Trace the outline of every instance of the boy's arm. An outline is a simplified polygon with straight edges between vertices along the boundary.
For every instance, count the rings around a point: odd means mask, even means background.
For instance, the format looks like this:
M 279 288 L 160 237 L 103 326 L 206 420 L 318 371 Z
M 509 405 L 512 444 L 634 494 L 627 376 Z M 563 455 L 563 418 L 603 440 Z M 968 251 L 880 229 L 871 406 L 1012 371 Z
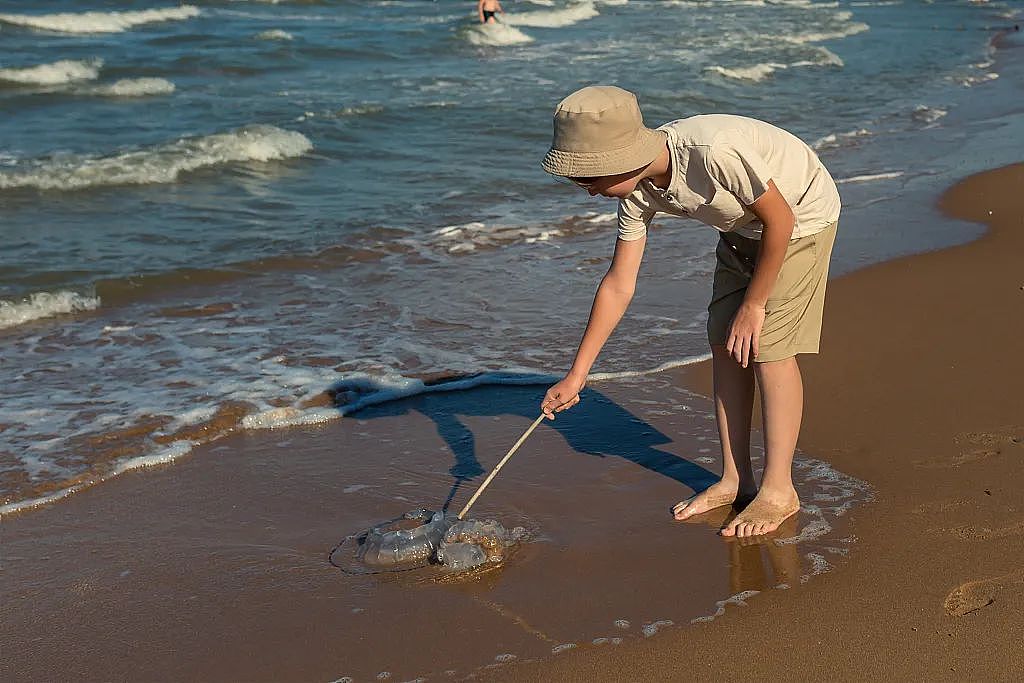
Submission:
M 761 221 L 763 227 L 755 268 L 743 301 L 736 313 L 731 324 L 726 349 L 730 356 L 745 368 L 759 353 L 759 340 L 765 317 L 765 306 L 780 272 L 794 227 L 795 219 L 792 209 L 773 181 L 768 180 L 768 189 L 749 207 Z
M 497 2 L 497 11 L 500 13 L 504 14 L 504 11 L 500 3 L 501 2 Z
M 485 0 L 478 0 L 478 4 L 477 8 L 478 12 L 478 16 L 481 23 L 484 23 L 483 6 Z
M 597 290 L 586 329 L 571 368 L 564 379 L 549 389 L 540 407 L 548 418 L 554 419 L 553 413 L 568 409 L 579 402 L 579 393 L 585 385 L 586 378 L 601 349 L 621 319 L 633 296 L 640 265 L 647 237 L 629 241 L 617 239 L 612 262 Z

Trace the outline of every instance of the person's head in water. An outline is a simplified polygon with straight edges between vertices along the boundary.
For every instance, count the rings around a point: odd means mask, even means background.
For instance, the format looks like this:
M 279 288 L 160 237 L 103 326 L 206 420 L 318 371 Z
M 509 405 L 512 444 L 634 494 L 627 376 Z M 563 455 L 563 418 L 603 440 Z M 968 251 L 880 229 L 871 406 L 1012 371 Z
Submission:
M 649 129 L 644 124 L 636 97 L 630 92 L 614 86 L 589 86 L 574 92 L 560 102 L 554 112 L 552 145 L 542 162 L 543 169 L 550 174 L 567 178 L 594 195 L 623 198 L 633 192 L 641 179 L 667 175 L 668 165 L 667 135 L 662 131 Z

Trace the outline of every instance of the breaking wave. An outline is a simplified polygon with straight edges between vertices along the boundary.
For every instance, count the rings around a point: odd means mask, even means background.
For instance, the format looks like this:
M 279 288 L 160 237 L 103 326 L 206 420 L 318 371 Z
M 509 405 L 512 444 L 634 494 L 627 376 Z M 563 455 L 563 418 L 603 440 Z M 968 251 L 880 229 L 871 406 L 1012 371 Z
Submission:
M 217 165 L 253 161 L 263 162 L 301 156 L 312 149 L 312 143 L 302 134 L 266 125 L 254 125 L 229 132 L 193 138 L 185 138 L 165 145 L 107 156 L 65 155 L 16 164 L 16 171 L 0 173 L 0 189 L 33 188 L 44 190 L 78 190 L 93 187 L 117 185 L 134 185 L 175 182 L 181 173 Z
M 466 34 L 467 40 L 474 45 L 487 46 L 505 46 L 529 43 L 533 41 L 532 37 L 505 23 L 494 23 L 490 24 L 478 24 L 469 29 Z
M 96 309 L 100 304 L 99 298 L 86 296 L 70 291 L 60 291 L 56 293 L 41 292 L 33 294 L 23 301 L 10 301 L 0 300 L 0 329 L 14 327 L 31 321 L 63 314 Z
M 0 22 L 40 30 L 79 34 L 102 33 L 120 33 L 142 24 L 191 18 L 199 15 L 200 11 L 196 6 L 182 5 L 178 7 L 132 11 L 120 11 L 104 12 L 94 11 L 79 13 L 63 13 L 35 15 L 0 13 Z
M 43 64 L 30 67 L 0 69 L 0 80 L 12 83 L 38 85 L 57 85 L 75 82 L 95 80 L 98 76 L 104 61 L 97 59 L 93 60 L 62 60 L 47 64 Z
M 550 10 L 540 10 L 513 14 L 506 17 L 504 23 L 516 26 L 543 27 L 554 28 L 569 26 L 594 17 L 600 14 L 592 2 L 581 2 L 562 9 Z
M 136 79 L 122 79 L 110 84 L 100 85 L 89 88 L 86 93 L 100 96 L 121 97 L 139 97 L 174 93 L 175 85 L 170 81 L 160 78 L 138 78 Z

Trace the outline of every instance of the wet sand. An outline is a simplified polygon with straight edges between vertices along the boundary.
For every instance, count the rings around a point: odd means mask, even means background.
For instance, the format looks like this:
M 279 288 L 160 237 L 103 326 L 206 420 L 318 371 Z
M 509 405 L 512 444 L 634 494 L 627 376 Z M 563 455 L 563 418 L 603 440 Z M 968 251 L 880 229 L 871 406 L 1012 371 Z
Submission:
M 821 454 L 838 468 L 874 484 L 878 502 L 856 511 L 854 529 L 857 540 L 850 560 L 794 591 L 765 593 L 747 606 L 709 624 L 674 631 L 608 651 L 590 647 L 535 665 L 519 665 L 494 674 L 497 680 L 563 681 L 592 680 L 1017 680 L 1024 664 L 1024 576 L 1020 564 L 1024 546 L 1024 362 L 1019 346 L 1024 333 L 1024 194 L 1024 164 L 976 175 L 956 185 L 940 202 L 948 215 L 989 225 L 989 232 L 971 244 L 872 266 L 832 283 L 822 355 L 802 362 L 807 390 L 801 447 Z M 684 381 L 709 389 L 707 366 L 684 373 Z
M 539 429 L 472 510 L 472 516 L 525 527 L 529 536 L 499 568 L 452 577 L 435 568 L 375 575 L 344 573 L 327 562 L 330 551 L 345 536 L 419 506 L 460 508 L 488 469 L 532 420 L 544 387 L 502 386 L 420 396 L 371 408 L 324 426 L 239 434 L 197 449 L 193 455 L 171 465 L 123 475 L 50 506 L 5 518 L 2 525 L 4 614 L 0 637 L 9 647 L 0 664 L 3 680 L 55 680 L 70 676 L 86 680 L 296 680 L 460 678 L 514 661 L 534 659 L 597 642 L 609 647 L 655 634 L 669 626 L 713 617 L 724 599 L 799 585 L 818 570 L 850 550 L 845 518 L 834 514 L 867 498 L 866 488 L 803 456 L 798 465 L 799 488 L 808 500 L 821 499 L 772 537 L 797 541 L 780 543 L 726 541 L 715 535 L 729 510 L 692 524 L 675 523 L 668 515 L 669 505 L 710 483 L 721 467 L 710 409 L 665 410 L 695 398 L 662 375 L 590 388 L 581 409 Z

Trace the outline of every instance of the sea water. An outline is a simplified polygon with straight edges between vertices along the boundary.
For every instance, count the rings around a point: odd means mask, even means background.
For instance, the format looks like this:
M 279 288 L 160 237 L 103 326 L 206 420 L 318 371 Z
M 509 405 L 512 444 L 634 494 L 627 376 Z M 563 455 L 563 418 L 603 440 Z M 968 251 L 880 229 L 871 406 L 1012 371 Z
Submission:
M 614 205 L 549 178 L 538 166 L 550 138 L 550 113 L 564 94 L 589 83 L 613 83 L 638 92 L 649 126 L 697 113 L 724 112 L 760 117 L 795 132 L 815 147 L 837 180 L 845 202 L 836 270 L 969 238 L 970 232 L 909 207 L 975 166 L 998 164 L 999 154 L 952 163 L 965 136 L 956 111 L 970 101 L 1000 92 L 989 40 L 997 29 L 1013 24 L 1018 2 L 774 0 L 507 2 L 502 24 L 479 26 L 472 1 L 130 2 L 45 1 L 0 4 L 0 374 L 0 515 L 53 499 L 128 469 L 172 461 L 200 444 L 239 430 L 321 422 L 394 397 L 490 383 L 544 383 L 565 370 L 614 242 Z M 594 370 L 612 381 L 699 359 L 705 354 L 704 315 L 716 237 L 712 229 L 673 219 L 656 222 L 634 304 Z

